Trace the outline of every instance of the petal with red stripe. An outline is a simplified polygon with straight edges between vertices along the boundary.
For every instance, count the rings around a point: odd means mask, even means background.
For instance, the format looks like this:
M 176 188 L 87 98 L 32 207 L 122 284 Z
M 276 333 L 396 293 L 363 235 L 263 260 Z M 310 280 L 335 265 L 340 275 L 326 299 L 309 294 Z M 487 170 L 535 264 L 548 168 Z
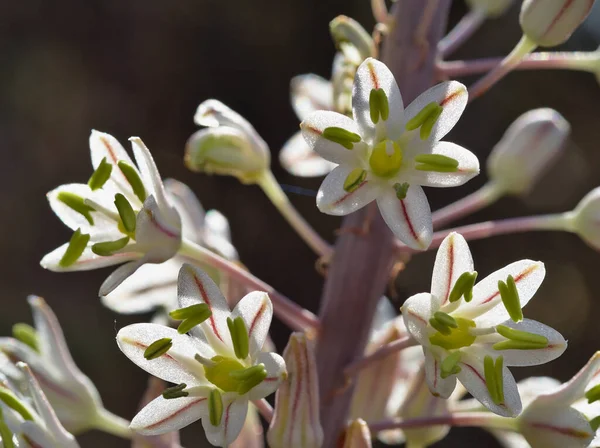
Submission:
M 474 266 L 472 256 L 468 244 L 462 235 L 453 232 L 444 239 L 437 252 L 433 271 L 431 287 L 431 293 L 440 306 L 442 306 L 448 303 L 449 296 L 456 281 L 464 272 L 473 272 Z
M 223 394 L 223 412 L 219 426 L 213 426 L 208 417 L 202 419 L 202 423 L 207 439 L 213 446 L 226 447 L 235 441 L 242 429 L 245 421 L 248 409 L 248 400 L 244 398 L 238 398 L 237 394 L 233 393 Z
M 183 397 L 172 399 L 165 399 L 160 395 L 144 407 L 133 419 L 130 425 L 132 430 L 143 435 L 157 435 L 179 430 L 187 426 L 201 418 L 208 415 L 207 399 L 204 397 Z
M 283 381 L 287 378 L 286 364 L 283 358 L 279 355 L 275 353 L 259 353 L 255 360 L 255 364 L 263 363 L 267 372 L 267 377 L 262 383 L 250 390 L 248 394 L 249 399 L 254 400 L 259 400 L 275 392 Z
M 347 192 L 344 188 L 344 183 L 355 167 L 347 165 L 340 165 L 327 175 L 322 184 L 317 195 L 317 206 L 321 212 L 332 215 L 340 216 L 349 214 L 365 206 L 377 198 L 381 191 L 381 187 L 376 183 L 367 177 L 352 190 Z
M 267 337 L 272 318 L 273 308 L 271 301 L 267 293 L 258 291 L 254 291 L 244 296 L 236 306 L 231 315 L 231 318 L 241 317 L 245 324 L 249 337 L 249 355 L 252 359 L 261 350 Z
M 446 399 L 452 394 L 456 386 L 456 375 L 451 375 L 445 378 L 441 378 L 441 367 L 442 359 L 433 350 L 423 347 L 425 358 L 425 375 L 428 386 L 432 394 L 441 398 Z

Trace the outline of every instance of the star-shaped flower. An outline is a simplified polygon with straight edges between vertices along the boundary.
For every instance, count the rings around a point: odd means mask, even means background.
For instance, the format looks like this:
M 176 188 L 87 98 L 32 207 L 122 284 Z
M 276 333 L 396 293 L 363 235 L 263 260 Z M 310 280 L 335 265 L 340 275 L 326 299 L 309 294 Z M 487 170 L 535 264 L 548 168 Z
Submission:
M 383 217 L 390 228 L 401 241 L 415 249 L 424 249 L 429 246 L 432 234 L 432 224 L 429 204 L 421 186 L 448 187 L 461 185 L 479 173 L 479 163 L 475 155 L 456 144 L 440 141 L 455 125 L 467 103 L 467 91 L 464 85 L 454 81 L 438 84 L 419 96 L 404 110 L 402 97 L 393 75 L 383 63 L 369 57 L 360 66 L 355 76 L 352 99 L 353 119 L 335 112 L 325 111 L 315 112 L 302 122 L 301 127 L 304 138 L 311 147 L 324 158 L 339 165 L 324 180 L 317 197 L 317 206 L 324 213 L 335 215 L 346 215 L 376 200 Z
M 153 159 L 148 149 L 138 137 L 130 138 L 137 164 L 133 163 L 126 151 L 115 138 L 108 134 L 92 131 L 90 138 L 91 159 L 95 171 L 87 184 L 69 184 L 63 185 L 48 193 L 48 199 L 54 212 L 66 225 L 75 231 L 70 241 L 45 256 L 41 262 L 42 267 L 55 271 L 88 270 L 128 262 L 113 272 L 100 288 L 100 295 L 106 295 L 145 263 L 161 263 L 176 255 L 181 243 L 181 220 L 177 212 L 167 199 L 163 184 Z
M 508 366 L 528 366 L 546 363 L 560 356 L 568 346 L 562 335 L 553 329 L 536 321 L 523 318 L 522 309 L 534 295 L 544 278 L 545 272 L 543 263 L 526 260 L 517 261 L 490 275 L 474 285 L 477 275 L 467 243 L 461 235 L 452 232 L 443 242 L 438 251 L 433 272 L 431 293 L 421 293 L 409 298 L 401 308 L 408 331 L 424 349 L 427 384 L 433 394 L 446 398 L 453 392 L 458 378 L 462 384 L 473 396 L 494 413 L 505 416 L 515 416 L 520 413 L 522 405 L 514 378 L 509 370 Z
M 272 305 L 267 293 L 253 292 L 245 296 L 231 313 L 225 299 L 216 285 L 205 272 L 185 263 L 180 272 L 178 283 L 179 315 L 184 320 L 178 331 L 189 331 L 189 334 L 180 334 L 177 330 L 156 324 L 134 324 L 120 330 L 116 338 L 120 349 L 136 364 L 151 374 L 176 385 L 154 400 L 138 413 L 131 423 L 132 429 L 143 434 L 153 435 L 180 429 L 201 418 L 208 439 L 214 446 L 226 446 L 236 439 L 245 421 L 249 400 L 258 400 L 274 392 L 287 375 L 283 359 L 278 354 L 261 352 L 272 319 Z

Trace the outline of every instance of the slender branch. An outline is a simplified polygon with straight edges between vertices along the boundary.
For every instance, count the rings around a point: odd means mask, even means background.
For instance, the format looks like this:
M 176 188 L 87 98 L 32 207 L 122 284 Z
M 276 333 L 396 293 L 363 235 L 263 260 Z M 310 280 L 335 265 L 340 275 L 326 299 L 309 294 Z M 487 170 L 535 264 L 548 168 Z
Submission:
M 283 191 L 270 170 L 268 170 L 258 179 L 257 183 L 283 216 L 299 235 L 318 256 L 330 257 L 332 253 L 332 248 L 310 225 L 299 213 L 293 206 Z
M 129 427 L 130 422 L 118 416 L 103 408 L 98 410 L 95 420 L 92 423 L 93 427 L 98 430 L 126 439 L 131 439 L 134 435 L 133 431 Z
M 270 423 L 272 419 L 274 410 L 272 406 L 263 398 L 263 399 L 258 400 L 254 400 L 253 403 L 254 404 L 261 415 L 266 421 L 268 423 Z
M 439 42 L 437 47 L 439 57 L 443 59 L 455 51 L 473 35 L 481 26 L 484 22 L 486 18 L 485 11 L 477 9 L 473 9 L 466 13 L 448 34 Z
M 319 322 L 317 318 L 314 314 L 298 305 L 287 297 L 277 291 L 272 287 L 239 266 L 202 247 L 191 241 L 183 239 L 179 254 L 197 262 L 207 264 L 228 274 L 232 279 L 248 286 L 268 293 L 274 305 L 274 313 L 291 328 L 295 330 L 303 331 L 309 328 L 319 328 Z
M 369 355 L 357 360 L 349 365 L 344 370 L 344 374 L 349 378 L 353 376 L 365 368 L 370 366 L 373 363 L 385 357 L 402 350 L 416 345 L 417 343 L 409 334 L 407 336 L 389 343 L 381 347 Z
M 431 426 L 445 425 L 466 427 L 484 427 L 512 431 L 516 431 L 516 423 L 514 419 L 503 417 L 487 412 L 473 412 L 469 413 L 452 414 L 441 416 L 409 419 L 393 418 L 371 423 L 367 423 L 372 433 L 393 429 L 406 429 L 421 428 Z
M 434 233 L 431 244 L 427 250 L 431 250 L 439 247 L 446 236 L 453 232 L 459 233 L 467 240 L 476 240 L 506 234 L 520 233 L 529 231 L 550 230 L 554 230 L 565 231 L 569 230 L 567 220 L 564 214 L 551 214 L 528 217 L 510 218 L 501 220 L 484 222 L 445 230 Z M 396 240 L 396 246 L 398 250 L 403 253 L 417 253 L 418 251 L 412 249 Z
M 519 64 L 514 67 L 515 70 L 558 69 L 562 69 L 595 72 L 600 72 L 600 55 L 598 51 L 593 52 L 538 52 L 527 55 L 523 59 Z M 485 59 L 450 61 L 437 63 L 438 72 L 444 77 L 457 77 L 478 74 L 487 72 L 495 67 L 502 62 L 502 58 L 483 58 Z
M 502 191 L 492 182 L 486 184 L 478 190 L 447 206 L 435 211 L 432 215 L 432 219 L 434 228 L 440 228 L 451 222 L 473 213 L 495 202 L 502 195 Z

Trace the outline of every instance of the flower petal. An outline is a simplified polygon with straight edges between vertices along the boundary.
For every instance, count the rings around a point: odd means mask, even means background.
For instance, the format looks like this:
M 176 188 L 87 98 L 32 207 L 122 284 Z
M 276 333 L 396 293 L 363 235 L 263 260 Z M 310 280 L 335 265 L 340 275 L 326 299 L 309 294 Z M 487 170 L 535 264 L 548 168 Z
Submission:
M 473 272 L 474 266 L 472 256 L 468 244 L 462 235 L 452 232 L 444 239 L 437 252 L 433 271 L 431 287 L 431 293 L 434 299 L 442 306 L 448 303 L 449 296 L 456 281 L 464 272 Z
M 433 143 L 439 141 L 456 125 L 466 106 L 468 99 L 468 93 L 466 87 L 462 84 L 456 81 L 447 81 L 436 85 L 426 91 L 417 97 L 406 109 L 405 114 L 405 118 L 407 122 L 416 116 L 424 107 L 433 102 L 439 104 L 443 109 L 432 129 L 428 138 L 424 142 Z
M 164 180 L 164 186 L 166 194 L 170 202 L 175 208 L 181 217 L 182 225 L 182 235 L 187 238 L 199 244 L 202 242 L 203 232 L 205 224 L 205 212 L 200 202 L 188 185 L 171 178 Z
M 131 429 L 143 435 L 157 435 L 179 430 L 187 426 L 208 414 L 207 401 L 207 397 L 182 397 L 174 399 L 165 399 L 160 395 L 140 410 L 133 419 L 130 426 Z
M 591 427 L 589 422 L 583 414 L 565 403 L 562 407 L 531 406 L 523 412 L 519 419 L 520 423 L 520 431 L 527 440 L 529 444 L 535 447 L 554 448 L 584 448 L 590 446 L 595 434 Z
M 213 350 L 206 344 L 187 335 L 181 335 L 174 329 L 156 324 L 144 323 L 130 325 L 123 328 L 117 334 L 117 343 L 122 352 L 133 362 L 152 375 L 172 383 L 185 383 L 188 387 L 203 384 L 204 372 L 202 365 L 194 359 L 196 354 L 209 358 L 214 356 Z M 172 340 L 172 347 L 164 354 L 148 361 L 144 356 L 145 350 L 154 342 L 163 338 L 168 338 Z
M 236 440 L 243 427 L 248 409 L 248 400 L 244 399 L 234 399 L 236 394 L 225 394 L 223 397 L 223 414 L 219 425 L 215 427 L 210 422 L 209 418 L 202 418 L 202 424 L 208 441 L 214 446 L 227 447 Z
M 233 348 L 231 338 L 227 324 L 227 319 L 231 314 L 227 302 L 218 287 L 210 277 L 205 272 L 198 268 L 186 263 L 181 268 L 178 279 L 178 296 L 179 306 L 183 308 L 202 303 L 207 304 L 212 313 L 211 317 L 195 328 L 191 330 L 191 334 L 201 339 L 205 336 L 208 341 L 213 348 L 218 347 L 218 351 L 222 350 L 234 356 Z
M 138 268 L 148 261 L 146 257 L 144 257 L 137 260 L 129 262 L 119 267 L 111 273 L 101 285 L 99 291 L 99 296 L 105 296 L 109 294 L 130 276 L 136 272 Z
M 338 166 L 329 173 L 322 183 L 317 196 L 317 206 L 321 212 L 332 215 L 347 215 L 365 206 L 377 198 L 381 191 L 381 187 L 373 181 L 367 179 L 357 186 L 355 190 L 348 192 L 343 187 L 345 181 L 355 167 L 349 166 Z
M 489 394 L 485 377 L 483 362 L 483 354 L 479 356 L 472 350 L 462 352 L 461 358 L 458 364 L 461 370 L 456 376 L 469 393 L 491 411 L 499 415 L 506 417 L 515 417 L 521 412 L 522 406 L 517 386 L 513 376 L 505 364 L 503 367 L 503 381 L 504 403 L 500 405 L 496 405 Z
M 427 198 L 422 188 L 417 185 L 411 185 L 408 189 L 405 199 L 398 199 L 394 190 L 389 188 L 381 195 L 376 199 L 383 218 L 392 231 L 403 243 L 412 248 L 418 250 L 424 250 L 428 248 L 431 242 L 432 236 L 432 220 L 430 208 Z
M 49 365 L 40 355 L 40 354 L 27 345 L 13 338 L 7 337 L 0 337 L 0 350 L 12 363 L 9 368 L 6 368 L 6 364 L 3 359 L 0 372 L 15 381 L 23 381 L 23 374 L 13 365 L 20 361 L 24 362 L 29 365 L 36 375 L 41 376 L 50 381 L 59 373 L 53 365 Z
M 438 308 L 438 302 L 428 293 L 419 293 L 408 298 L 400 309 L 408 332 L 416 340 L 422 345 L 429 345 L 429 341 L 430 331 L 428 322 L 433 314 Z
M 554 378 L 546 377 L 530 377 L 517 383 L 518 388 L 524 408 L 528 406 L 531 401 L 541 395 L 548 393 L 548 392 L 559 388 L 562 384 L 560 381 Z
M 223 214 L 216 210 L 209 210 L 206 214 L 205 220 L 204 239 L 204 244 L 222 255 L 229 260 L 237 260 L 239 257 L 236 249 L 231 243 L 231 233 L 229 223 L 227 219 Z
M 137 244 L 145 253 L 149 262 L 156 263 L 161 263 L 175 256 L 181 245 L 181 221 L 178 214 L 175 209 L 170 207 L 162 208 L 155 198 L 151 194 L 146 200 L 136 218 L 136 227 L 135 236 Z
M 451 172 L 420 171 L 412 168 L 408 174 L 408 182 L 424 186 L 445 188 L 446 187 L 454 187 L 462 185 L 480 173 L 479 159 L 470 151 L 456 144 L 448 142 L 438 142 L 432 147 L 428 148 L 424 153 L 445 156 L 458 161 L 457 171 Z
M 283 358 L 279 355 L 275 353 L 268 353 L 260 352 L 256 358 L 256 364 L 263 363 L 267 372 L 267 376 L 262 383 L 250 390 L 248 396 L 250 400 L 259 400 L 275 392 L 283 381 L 287 378 L 286 364 Z
M 273 311 L 273 307 L 270 298 L 266 292 L 255 291 L 248 294 L 240 300 L 231 314 L 232 319 L 239 317 L 243 318 L 249 337 L 249 355 L 252 359 L 262 348 L 268 333 L 271 322 Z
M 306 142 L 301 132 L 297 132 L 285 143 L 279 154 L 279 159 L 282 166 L 290 173 L 296 176 L 303 177 L 314 177 L 326 175 L 337 165 L 320 157 Z
M 368 58 L 361 64 L 357 70 L 353 87 L 352 100 L 353 116 L 359 127 L 363 136 L 372 140 L 375 136 L 377 127 L 384 124 L 387 138 L 395 141 L 404 133 L 405 118 L 403 100 L 394 76 L 385 64 L 372 58 Z M 382 89 L 387 98 L 389 107 L 389 115 L 387 120 L 382 120 L 376 125 L 371 119 L 369 102 L 372 89 Z
M 40 263 L 43 268 L 56 272 L 84 271 L 96 269 L 129 261 L 139 258 L 140 254 L 136 252 L 116 253 L 110 256 L 100 256 L 92 252 L 91 247 L 87 246 L 82 254 L 75 263 L 65 267 L 60 265 L 60 261 L 64 255 L 70 243 L 66 243 L 44 256 Z
M 459 316 L 470 319 L 475 319 L 478 327 L 493 326 L 511 318 L 502 303 L 500 293 L 498 289 L 498 281 L 506 281 L 509 274 L 513 277 L 517 288 L 522 309 L 526 305 L 536 292 L 545 277 L 545 268 L 543 263 L 529 260 L 522 260 L 513 263 L 491 274 L 476 284 L 473 289 L 473 300 L 468 303 L 461 302 L 461 306 L 454 313 Z
M 139 137 L 132 137 L 128 140 L 131 142 L 135 158 L 140 172 L 141 178 L 146 188 L 151 190 L 150 194 L 154 196 L 160 208 L 163 208 L 163 204 L 168 204 L 163 183 L 153 158 L 149 150 Z
M 456 386 L 456 375 L 451 375 L 446 378 L 441 378 L 441 359 L 431 350 L 423 346 L 423 350 L 425 357 L 425 373 L 426 379 L 429 389 L 433 395 L 445 399 L 449 398 Z
M 339 113 L 331 111 L 318 111 L 311 114 L 300 124 L 301 132 L 308 146 L 324 159 L 337 164 L 353 164 L 357 161 L 358 153 L 362 153 L 364 143 L 360 142 L 354 143 L 352 149 L 348 149 L 340 144 L 331 140 L 327 139 L 323 136 L 325 129 L 332 127 L 341 128 L 347 131 L 361 136 L 361 131 L 355 121 Z
M 311 113 L 320 110 L 333 110 L 333 88 L 331 82 L 315 74 L 305 74 L 293 77 L 290 82 L 291 98 L 292 106 L 298 118 L 302 121 Z

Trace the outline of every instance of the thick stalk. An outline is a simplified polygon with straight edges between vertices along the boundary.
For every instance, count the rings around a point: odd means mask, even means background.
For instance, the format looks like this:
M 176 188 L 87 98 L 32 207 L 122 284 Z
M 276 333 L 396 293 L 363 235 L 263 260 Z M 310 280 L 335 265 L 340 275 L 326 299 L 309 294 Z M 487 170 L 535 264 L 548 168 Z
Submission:
M 368 337 L 370 326 L 377 304 L 389 280 L 389 272 L 394 260 L 393 236 L 381 218 L 375 204 L 371 205 L 345 218 L 327 277 L 320 311 L 321 327 L 317 349 L 317 359 L 321 396 L 321 421 L 324 432 L 324 447 L 335 446 L 341 431 L 345 424 L 353 389 L 345 385 L 344 368 L 354 360 L 362 357 Z M 450 0 L 403 0 L 393 5 L 393 26 L 383 46 L 382 59 L 394 73 L 406 105 L 434 82 L 436 47 L 445 29 Z

